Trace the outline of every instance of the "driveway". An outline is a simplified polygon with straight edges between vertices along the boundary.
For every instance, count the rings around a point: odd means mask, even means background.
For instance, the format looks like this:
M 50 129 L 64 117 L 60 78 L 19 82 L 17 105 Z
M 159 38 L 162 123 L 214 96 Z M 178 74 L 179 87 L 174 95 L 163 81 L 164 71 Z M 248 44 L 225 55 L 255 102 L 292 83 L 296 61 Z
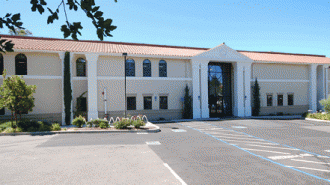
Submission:
M 325 150 L 330 150 L 330 128 L 329 124 L 300 120 L 231 120 L 227 121 L 201 122 L 190 122 L 158 124 L 162 129 L 161 133 L 139 134 L 71 134 L 47 136 L 11 136 L 1 137 L 0 161 L 2 168 L 0 184 L 120 184 L 330 184 L 330 153 Z

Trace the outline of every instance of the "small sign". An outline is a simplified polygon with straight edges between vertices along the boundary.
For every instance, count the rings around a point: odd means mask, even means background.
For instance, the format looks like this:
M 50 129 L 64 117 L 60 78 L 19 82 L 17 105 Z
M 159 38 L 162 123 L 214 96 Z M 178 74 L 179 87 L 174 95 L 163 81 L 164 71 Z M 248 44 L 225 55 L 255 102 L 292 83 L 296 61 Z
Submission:
M 146 142 L 147 145 L 158 145 L 162 144 L 158 141 L 149 141 L 151 142 Z
M 172 129 L 173 132 L 188 132 L 186 130 L 182 129 Z
M 232 126 L 232 128 L 241 128 L 239 129 L 243 128 L 247 128 L 243 126 Z

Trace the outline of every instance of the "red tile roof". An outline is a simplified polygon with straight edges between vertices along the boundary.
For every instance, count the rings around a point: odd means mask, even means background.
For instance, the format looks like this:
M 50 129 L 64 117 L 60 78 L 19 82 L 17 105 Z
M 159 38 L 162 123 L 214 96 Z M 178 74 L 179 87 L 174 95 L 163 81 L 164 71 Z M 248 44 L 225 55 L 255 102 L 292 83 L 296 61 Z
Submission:
M 99 41 L 93 41 L 83 40 L 77 41 L 65 39 L 20 36 L 0 35 L 4 39 L 9 39 L 15 44 L 14 49 L 34 50 L 59 51 L 82 52 L 109 53 L 122 53 L 148 55 L 183 57 L 191 57 L 210 49 L 208 48 L 186 47 L 176 46 L 144 44 L 132 43 L 117 42 Z M 275 62 L 294 63 L 311 63 L 330 64 L 330 58 L 328 58 L 323 55 L 295 54 L 290 53 L 268 52 L 247 51 L 237 50 L 240 53 L 245 55 L 255 61 Z

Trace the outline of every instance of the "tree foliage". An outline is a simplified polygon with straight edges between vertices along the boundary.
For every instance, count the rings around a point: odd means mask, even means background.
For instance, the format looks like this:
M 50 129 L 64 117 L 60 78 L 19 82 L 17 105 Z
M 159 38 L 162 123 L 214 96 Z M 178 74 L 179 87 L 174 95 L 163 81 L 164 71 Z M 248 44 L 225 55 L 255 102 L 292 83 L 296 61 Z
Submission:
M 25 112 L 26 113 L 32 110 L 35 105 L 34 104 L 34 100 L 33 93 L 35 93 L 36 87 L 35 85 L 26 85 L 25 81 L 22 78 L 22 76 L 18 76 L 14 75 L 10 77 L 6 78 L 6 69 L 3 74 L 3 84 L 0 88 L 0 108 L 4 108 L 5 107 L 11 111 L 12 113 L 12 121 L 15 117 L 16 123 L 18 123 L 18 115 L 19 115 L 21 119 L 21 114 Z M 13 127 L 13 123 L 11 126 Z
M 70 53 L 68 52 L 65 53 L 64 64 L 64 101 L 65 121 L 66 125 L 70 125 L 71 117 L 71 108 L 72 94 L 71 81 L 70 64 Z
M 46 8 L 50 15 L 48 15 L 47 24 L 52 24 L 54 21 L 59 19 L 60 8 L 62 7 L 66 18 L 66 22 L 61 26 L 61 30 L 64 34 L 64 38 L 71 36 L 71 39 L 78 40 L 77 35 L 81 35 L 80 31 L 84 28 L 81 26 L 81 22 L 69 22 L 68 17 L 66 13 L 67 9 L 75 11 L 81 10 L 85 13 L 88 18 L 90 18 L 93 24 L 96 29 L 96 34 L 100 40 L 107 36 L 111 37 L 113 36 L 109 33 L 117 27 L 112 25 L 112 19 L 105 19 L 103 16 L 103 12 L 99 10 L 101 7 L 96 5 L 94 0 L 80 0 L 80 3 L 76 0 L 59 0 L 59 4 L 57 8 L 53 9 L 47 6 L 46 0 L 30 0 L 31 7 L 31 11 L 34 12 L 38 11 L 42 15 L 45 11 Z M 0 29 L 2 29 L 4 25 L 15 33 L 16 33 L 15 28 L 24 29 L 23 24 L 20 20 L 20 13 L 15 14 L 7 13 L 4 17 L 0 18 Z M 0 52 L 6 52 L 4 51 L 12 52 L 14 44 L 7 40 L 0 37 Z M 118 0 L 113 0 L 116 2 Z
M 253 100 L 252 115 L 254 116 L 258 116 L 260 112 L 260 89 L 257 79 L 256 79 L 254 84 L 253 87 L 253 92 L 252 90 L 253 95 L 251 96 L 253 96 Z
M 323 99 L 318 102 L 323 106 L 325 111 L 328 113 L 330 113 L 330 97 L 327 98 L 329 99 Z
M 193 117 L 192 102 L 192 98 L 189 92 L 189 88 L 187 84 L 184 91 L 185 91 L 184 99 L 183 114 L 183 118 L 186 119 L 192 119 Z
M 26 29 L 15 28 L 15 31 L 11 30 L 9 30 L 9 34 L 11 35 L 24 36 L 31 36 L 33 35 L 32 32 Z

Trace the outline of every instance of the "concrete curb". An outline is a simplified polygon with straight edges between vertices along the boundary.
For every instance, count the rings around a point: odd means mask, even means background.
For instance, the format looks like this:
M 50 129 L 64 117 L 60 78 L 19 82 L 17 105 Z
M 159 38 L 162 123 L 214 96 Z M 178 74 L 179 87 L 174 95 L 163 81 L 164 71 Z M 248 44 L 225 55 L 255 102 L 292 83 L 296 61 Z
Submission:
M 310 121 L 314 121 L 323 122 L 330 123 L 330 121 L 328 120 L 323 120 L 311 118 L 306 118 L 304 119 Z
M 153 129 L 145 130 L 94 130 L 70 131 L 55 131 L 37 132 L 26 132 L 8 133 L 0 133 L 0 136 L 7 136 L 26 135 L 44 135 L 63 134 L 77 134 L 96 133 L 156 133 L 161 132 L 160 127 L 150 122 L 149 122 L 144 126 L 141 128 L 146 129 L 154 127 Z

